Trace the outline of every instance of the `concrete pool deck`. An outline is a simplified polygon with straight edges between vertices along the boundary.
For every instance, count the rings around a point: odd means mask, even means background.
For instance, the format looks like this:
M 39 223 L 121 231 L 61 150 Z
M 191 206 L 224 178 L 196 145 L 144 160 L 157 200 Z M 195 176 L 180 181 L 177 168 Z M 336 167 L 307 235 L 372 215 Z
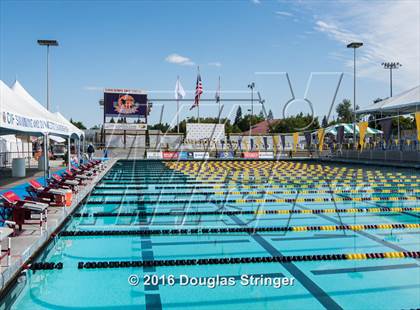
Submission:
M 105 162 L 105 169 L 86 185 L 80 188 L 79 192 L 73 196 L 73 201 L 70 207 L 48 207 L 48 214 L 47 228 L 44 227 L 42 233 L 39 224 L 39 220 L 26 221 L 21 232 L 17 232 L 17 236 L 11 237 L 11 254 L 10 265 L 7 267 L 7 256 L 1 260 L 0 271 L 0 294 L 18 274 L 31 257 L 35 255 L 52 237 L 55 232 L 65 221 L 68 217 L 89 194 L 96 185 L 115 163 L 117 159 L 111 159 Z M 22 180 L 22 182 L 27 182 L 27 180 Z

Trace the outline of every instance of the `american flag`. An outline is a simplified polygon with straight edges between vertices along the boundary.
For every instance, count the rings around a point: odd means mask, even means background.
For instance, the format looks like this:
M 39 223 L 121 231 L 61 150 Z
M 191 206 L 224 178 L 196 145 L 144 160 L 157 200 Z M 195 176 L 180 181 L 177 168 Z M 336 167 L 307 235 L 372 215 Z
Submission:
M 203 92 L 202 82 L 200 73 L 198 73 L 197 78 L 196 86 L 195 99 L 194 103 L 191 107 L 190 110 L 191 110 L 196 107 L 198 107 L 201 95 Z

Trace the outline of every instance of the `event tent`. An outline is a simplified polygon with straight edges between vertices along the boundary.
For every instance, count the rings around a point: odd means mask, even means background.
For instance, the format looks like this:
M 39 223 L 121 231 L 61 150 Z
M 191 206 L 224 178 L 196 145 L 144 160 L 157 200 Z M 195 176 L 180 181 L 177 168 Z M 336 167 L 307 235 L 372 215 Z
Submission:
M 382 113 L 391 114 L 397 114 L 412 113 L 420 110 L 420 85 L 419 85 L 397 95 L 372 104 L 365 107 L 356 111 L 357 114 Z
M 353 134 L 353 124 L 341 123 L 338 124 L 330 126 L 325 129 L 325 134 L 328 134 L 337 135 L 337 128 L 341 126 L 345 127 L 344 128 L 344 133 L 347 134 Z M 366 135 L 382 134 L 383 132 L 380 130 L 369 127 L 368 127 L 366 131 Z M 359 127 L 356 123 L 356 134 L 360 133 L 359 132 Z
M 23 97 L 10 89 L 4 82 L 0 80 L 0 134 L 27 133 L 33 135 L 41 135 L 49 133 L 61 136 L 69 136 L 69 129 L 64 123 L 60 122 L 47 111 L 43 111 L 30 103 Z
M 84 136 L 84 131 L 81 130 L 75 126 L 69 121 L 59 112 L 55 112 L 54 114 L 56 115 L 58 119 L 59 119 L 63 122 L 69 127 L 71 132 L 76 135 L 80 138 L 80 137 Z
M 66 122 L 55 114 L 49 111 L 41 104 L 28 93 L 20 83 L 16 80 L 12 86 L 11 89 L 14 93 L 23 98 L 27 103 L 27 108 L 32 111 L 36 111 L 43 114 L 46 119 L 50 122 L 55 123 L 67 128 L 65 134 L 62 133 L 52 132 L 51 133 L 60 137 L 66 137 L 70 136 L 74 133 L 74 129 L 69 126 Z

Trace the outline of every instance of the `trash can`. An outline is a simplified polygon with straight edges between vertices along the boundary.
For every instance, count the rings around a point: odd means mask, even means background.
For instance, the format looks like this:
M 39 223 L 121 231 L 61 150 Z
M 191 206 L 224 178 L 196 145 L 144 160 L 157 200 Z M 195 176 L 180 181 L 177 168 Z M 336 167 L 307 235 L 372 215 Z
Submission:
M 12 161 L 12 177 L 24 177 L 26 176 L 25 163 L 25 158 L 14 158 Z

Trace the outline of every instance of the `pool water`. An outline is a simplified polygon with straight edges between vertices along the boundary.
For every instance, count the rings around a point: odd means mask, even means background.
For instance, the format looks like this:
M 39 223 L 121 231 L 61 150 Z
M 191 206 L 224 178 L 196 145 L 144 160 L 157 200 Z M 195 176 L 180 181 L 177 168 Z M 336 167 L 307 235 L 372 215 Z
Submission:
M 420 272 L 418 259 L 407 258 L 363 259 L 192 265 L 127 267 L 91 269 L 78 267 L 79 262 L 104 262 L 230 258 L 397 252 L 419 251 L 419 173 L 413 170 L 389 169 L 367 166 L 352 166 L 285 161 L 189 161 L 171 162 L 126 160 L 117 162 L 92 192 L 84 204 L 79 208 L 63 230 L 70 232 L 97 232 L 97 235 L 58 236 L 36 260 L 40 262 L 63 262 L 63 269 L 28 271 L 3 305 L 16 309 L 238 309 L 245 307 L 257 309 L 407 309 L 420 307 Z M 236 227 L 291 227 L 285 231 L 232 232 Z M 383 225 L 373 229 L 331 229 L 333 225 Z M 201 232 L 206 228 L 227 228 L 229 232 Z M 133 234 L 109 235 L 106 231 L 128 231 Z M 402 228 L 388 228 L 386 224 L 407 224 Z M 151 234 L 134 234 L 138 230 L 154 232 Z M 171 233 L 167 229 L 183 229 L 183 232 Z M 307 230 L 307 226 L 317 226 L 318 230 Z M 240 280 L 252 278 L 256 281 L 252 283 Z

